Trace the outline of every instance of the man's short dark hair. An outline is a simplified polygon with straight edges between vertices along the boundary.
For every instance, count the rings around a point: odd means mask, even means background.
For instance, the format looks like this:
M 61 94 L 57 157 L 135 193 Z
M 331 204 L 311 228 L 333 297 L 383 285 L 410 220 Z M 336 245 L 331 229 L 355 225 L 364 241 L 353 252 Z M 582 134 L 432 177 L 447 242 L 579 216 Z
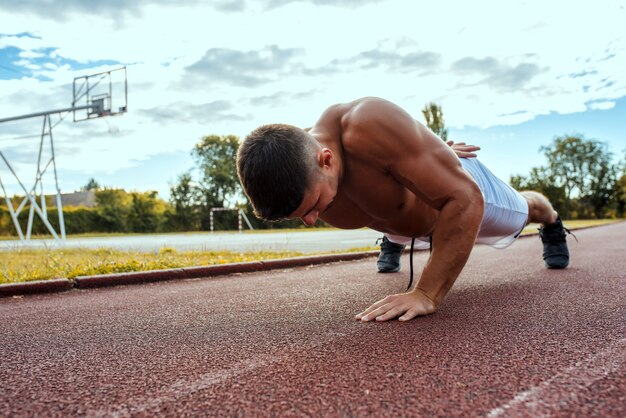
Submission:
M 305 190 L 308 184 L 310 171 L 314 161 L 311 151 L 315 143 L 303 130 L 289 125 L 279 124 L 263 125 L 256 129 L 247 136 L 239 148 L 237 158 L 237 165 L 238 175 L 246 194 L 249 198 L 254 209 L 255 215 L 266 220 L 274 221 L 286 218 L 298 208 L 304 198 Z

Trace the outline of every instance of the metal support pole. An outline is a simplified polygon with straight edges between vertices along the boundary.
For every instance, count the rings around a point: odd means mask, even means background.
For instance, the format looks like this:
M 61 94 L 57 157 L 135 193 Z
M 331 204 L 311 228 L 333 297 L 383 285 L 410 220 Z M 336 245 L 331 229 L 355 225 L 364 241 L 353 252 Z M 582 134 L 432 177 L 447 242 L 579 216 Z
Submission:
M 58 178 L 56 166 L 54 147 L 52 130 L 50 123 L 50 117 L 48 114 L 48 123 L 50 127 L 49 136 L 50 140 L 51 158 L 53 166 L 54 178 L 55 182 L 55 186 L 57 193 L 57 209 L 59 220 L 59 226 L 61 234 L 61 239 L 64 240 L 66 239 L 66 234 L 64 220 L 63 209 L 62 205 L 61 192 L 58 182 Z
M 29 209 L 29 214 L 27 223 L 26 234 L 26 240 L 30 240 L 33 222 L 34 214 L 34 207 L 32 204 Z
M 44 216 L 36 201 L 29 193 L 26 189 L 13 169 L 6 159 L 3 153 L 0 152 L 0 156 L 16 179 L 17 179 L 18 183 L 26 195 L 30 203 L 34 208 L 36 212 L 41 218 L 44 224 L 47 228 L 53 237 L 58 240 L 59 238 L 56 232 Z M 19 228 L 19 222 L 18 225 Z
M 37 189 L 37 185 L 40 185 L 42 203 L 45 202 L 45 197 L 43 191 L 43 186 L 41 180 L 41 160 L 43 149 L 43 145 L 45 137 L 46 131 L 46 125 L 49 121 L 46 115 L 45 117 L 44 115 L 39 147 L 37 163 L 37 167 L 34 184 L 31 193 L 36 199 Z M 32 230 L 34 215 L 34 206 L 30 205 L 29 214 L 27 223 L 26 236 L 26 240 L 30 240 L 32 234 Z M 42 205 L 42 212 L 47 216 L 45 206 Z M 17 211 L 18 215 L 22 208 L 20 207 Z
M 40 186 L 40 195 L 41 205 L 42 211 L 47 218 L 47 207 L 44 190 L 43 187 L 43 183 L 41 179 L 39 184 Z
M 25 196 L 22 200 L 22 201 L 16 210 L 16 214 L 17 212 L 19 214 L 24 207 L 28 201 L 28 196 Z M 50 165 L 52 161 L 53 160 L 49 160 L 47 164 L 42 171 L 40 175 L 40 178 L 44 175 Z M 30 194 L 34 194 L 36 187 L 36 183 L 32 188 L 30 192 Z
M 210 232 L 214 232 L 214 218 L 213 209 L 211 209 L 210 212 Z
M 43 188 L 43 183 L 41 169 L 41 162 L 43 149 L 43 145 L 45 138 L 45 133 L 46 121 L 47 121 L 49 133 L 51 134 L 52 126 L 51 125 L 49 115 L 44 117 L 44 122 L 43 124 L 44 128 L 42 131 L 37 164 L 37 170 L 35 182 L 33 189 L 36 189 L 37 184 L 39 184 L 41 193 L 42 211 L 47 219 L 47 212 L 45 202 L 45 194 Z
M 40 112 L 24 115 L 14 117 L 4 118 L 0 119 L 0 123 L 30 118 L 41 116 L 48 116 L 51 114 L 61 113 L 78 110 L 96 108 L 92 103 L 88 105 L 80 106 L 76 106 L 54 110 L 52 111 Z
M 9 212 L 17 232 L 20 239 L 23 241 L 24 239 L 23 233 L 16 214 L 13 208 L 12 202 L 8 196 L 6 190 L 0 176 L 0 186 L 2 189 Z M 4 160 L 4 157 L 0 151 L 0 154 Z
M 251 224 L 247 216 L 246 216 L 244 211 L 240 209 L 240 212 L 248 226 L 250 230 L 254 230 L 254 229 Z

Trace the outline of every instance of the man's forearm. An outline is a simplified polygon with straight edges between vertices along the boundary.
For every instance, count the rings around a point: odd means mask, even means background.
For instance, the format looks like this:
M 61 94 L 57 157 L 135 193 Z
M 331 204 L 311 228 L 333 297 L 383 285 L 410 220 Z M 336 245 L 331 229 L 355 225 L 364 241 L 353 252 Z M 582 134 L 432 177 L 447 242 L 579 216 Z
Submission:
M 415 288 L 423 292 L 437 305 L 442 301 L 456 280 L 466 263 L 473 247 L 482 220 L 483 208 L 482 199 L 475 198 L 473 199 L 465 199 L 461 202 L 456 200 L 449 201 L 442 209 L 432 236 L 432 253 Z

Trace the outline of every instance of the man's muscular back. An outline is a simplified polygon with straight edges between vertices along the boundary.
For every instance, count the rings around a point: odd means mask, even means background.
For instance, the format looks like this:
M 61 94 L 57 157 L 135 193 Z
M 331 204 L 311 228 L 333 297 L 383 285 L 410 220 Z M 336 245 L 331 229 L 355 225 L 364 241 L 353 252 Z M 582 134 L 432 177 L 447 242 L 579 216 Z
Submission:
M 444 160 L 447 164 L 438 172 L 424 172 L 428 177 L 424 182 L 436 183 L 440 179 L 447 179 L 451 177 L 445 172 L 455 168 L 460 181 L 473 181 L 465 175 L 457 158 L 447 145 L 426 128 L 408 116 L 396 121 L 398 112 L 405 112 L 382 99 L 365 98 L 350 103 L 332 106 L 321 117 L 309 132 L 324 146 L 332 149 L 343 162 L 343 175 L 333 206 L 320 216 L 327 223 L 340 228 L 351 228 L 368 227 L 387 233 L 409 236 L 426 236 L 432 233 L 439 212 L 437 204 L 441 197 L 432 198 L 412 191 L 401 181 L 398 164 L 405 160 L 408 153 L 414 153 L 416 164 L 420 157 L 433 156 Z M 387 120 L 391 129 L 379 125 L 379 129 L 371 128 L 379 120 Z M 412 179 L 412 184 L 421 183 L 420 179 Z M 412 171 L 420 173 L 420 168 L 416 165 Z

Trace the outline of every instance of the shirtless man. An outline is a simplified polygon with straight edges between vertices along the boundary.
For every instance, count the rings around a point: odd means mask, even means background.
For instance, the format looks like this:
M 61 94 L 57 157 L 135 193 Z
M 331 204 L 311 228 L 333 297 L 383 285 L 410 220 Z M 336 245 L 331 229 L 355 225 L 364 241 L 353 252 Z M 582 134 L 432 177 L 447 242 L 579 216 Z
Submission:
M 544 196 L 535 192 L 517 192 L 498 179 L 474 158 L 459 159 L 452 148 L 398 106 L 379 98 L 364 98 L 349 103 L 330 106 L 309 131 L 288 125 L 264 125 L 248 135 L 239 149 L 237 159 L 238 175 L 258 217 L 268 220 L 300 218 L 306 225 L 314 225 L 318 218 L 338 228 L 351 229 L 366 227 L 382 232 L 393 242 L 403 244 L 415 237 L 420 241 L 432 241 L 431 255 L 416 285 L 407 292 L 388 296 L 355 316 L 362 321 L 386 321 L 397 317 L 402 321 L 434 313 L 454 283 L 466 263 L 475 242 L 488 244 L 501 249 L 510 245 L 528 222 L 541 223 L 545 263 L 548 268 L 565 268 L 569 259 L 563 226 L 557 214 Z

